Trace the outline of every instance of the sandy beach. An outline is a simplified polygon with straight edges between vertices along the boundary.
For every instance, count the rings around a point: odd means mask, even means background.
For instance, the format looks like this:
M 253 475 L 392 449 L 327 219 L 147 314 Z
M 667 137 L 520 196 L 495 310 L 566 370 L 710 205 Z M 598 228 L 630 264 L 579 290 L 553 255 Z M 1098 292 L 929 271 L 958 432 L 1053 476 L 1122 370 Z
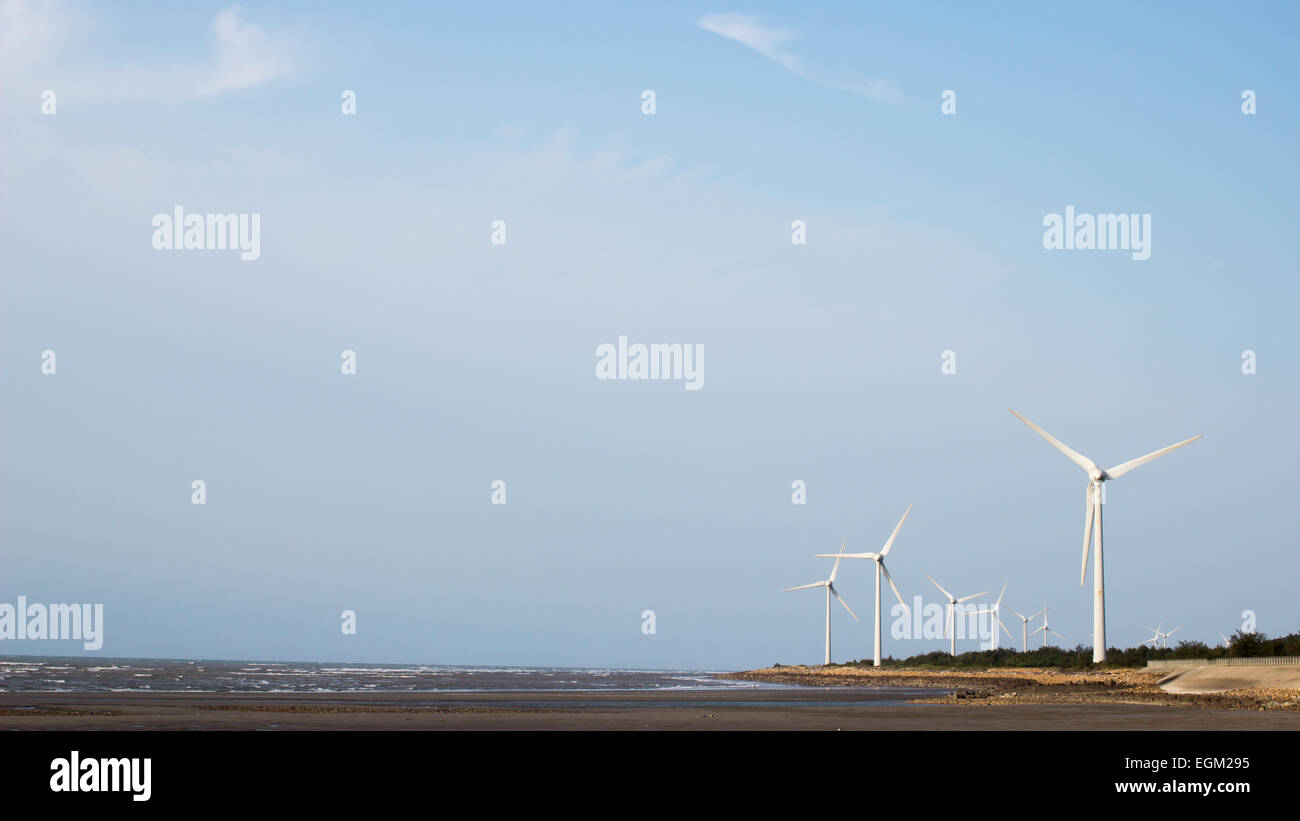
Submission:
M 867 672 L 874 686 L 833 686 L 644 692 L 549 692 L 268 694 L 264 693 L 0 693 L 0 728 L 8 730 L 872 730 L 1190 730 L 1223 729 L 1300 730 L 1300 709 L 1224 707 L 1199 696 L 1168 696 L 1175 701 L 1163 700 L 1136 684 L 1080 683 L 1035 686 L 1029 677 L 971 674 L 954 677 L 893 672 L 890 679 Z M 780 676 L 808 677 L 812 668 L 781 668 Z M 752 671 L 728 677 L 773 676 L 770 671 Z M 824 671 L 839 681 L 849 681 L 847 672 Z M 1016 687 L 1014 698 L 1004 698 L 1006 685 Z M 936 685 L 955 692 L 916 689 Z

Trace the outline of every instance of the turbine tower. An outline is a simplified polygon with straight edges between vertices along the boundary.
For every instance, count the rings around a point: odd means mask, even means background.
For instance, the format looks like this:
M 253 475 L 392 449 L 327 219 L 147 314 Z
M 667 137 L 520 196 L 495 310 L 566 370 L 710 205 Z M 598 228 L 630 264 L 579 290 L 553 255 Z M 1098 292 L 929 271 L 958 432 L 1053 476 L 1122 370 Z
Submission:
M 950 654 L 955 657 L 955 605 L 985 595 L 990 591 L 985 591 L 981 593 L 973 594 L 960 598 L 956 598 L 941 586 L 932 577 L 926 576 L 948 599 L 948 625 L 951 639 L 950 646 Z
M 845 558 L 872 559 L 875 563 L 875 616 L 874 639 L 874 666 L 881 667 L 882 634 L 881 617 L 881 579 L 882 573 L 899 602 L 910 617 L 910 610 L 898 590 L 884 563 L 884 559 L 888 554 L 905 520 L 910 512 L 911 505 L 909 505 L 892 534 L 879 553 L 840 554 Z M 819 554 L 819 557 L 830 557 L 836 554 Z
M 1027 622 L 1045 613 L 1046 609 L 1030 616 L 1025 616 L 1012 609 L 1008 604 L 1007 609 L 1022 621 L 1022 652 L 1027 652 Z
M 993 622 L 991 629 L 992 637 L 990 649 L 995 650 L 999 649 L 997 628 L 999 627 L 1007 634 L 1009 639 L 1012 637 L 1010 633 L 1000 619 L 1000 608 L 1007 584 L 1004 581 L 1004 586 L 997 600 L 991 608 L 977 611 L 977 615 L 991 615 Z
M 826 588 L 826 615 L 824 664 L 828 666 L 831 662 L 831 599 L 832 595 L 838 600 L 855 620 L 859 621 L 857 616 L 834 588 L 834 582 L 846 543 L 846 539 L 842 544 L 840 552 L 836 556 L 836 560 L 829 578 L 826 580 L 786 589 L 781 592 L 822 587 Z
M 1092 460 L 1074 451 L 1026 418 L 1011 409 L 1012 414 L 1045 439 L 1088 474 L 1089 480 L 1085 490 L 1085 523 L 1081 575 L 1081 588 L 1085 582 L 1090 539 L 1095 538 L 1095 547 L 1093 572 L 1094 582 L 1094 646 L 1093 663 L 1105 662 L 1106 656 L 1102 521 L 1102 507 L 1104 503 L 1103 483 L 1121 476 L 1135 468 L 1199 439 L 1201 434 L 1105 470 L 1100 469 Z

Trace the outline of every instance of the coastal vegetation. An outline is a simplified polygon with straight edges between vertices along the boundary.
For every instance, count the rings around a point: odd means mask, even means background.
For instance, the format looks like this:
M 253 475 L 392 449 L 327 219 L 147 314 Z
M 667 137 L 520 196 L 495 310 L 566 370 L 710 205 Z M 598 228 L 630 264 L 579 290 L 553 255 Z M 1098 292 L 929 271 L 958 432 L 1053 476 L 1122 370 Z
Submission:
M 1009 648 L 963 652 L 955 656 L 941 650 L 904 659 L 882 658 L 882 667 L 936 669 L 1049 668 L 1065 670 L 1083 670 L 1144 667 L 1148 661 L 1232 658 L 1237 657 L 1300 656 L 1300 632 L 1270 639 L 1265 633 L 1236 631 L 1231 637 L 1227 646 L 1210 646 L 1198 641 L 1184 641 L 1171 648 L 1154 648 L 1144 645 L 1133 648 L 1108 648 L 1106 663 L 1093 664 L 1091 646 L 1077 645 L 1073 648 L 1063 648 L 1051 645 L 1022 652 Z M 870 658 L 829 666 L 836 667 L 854 667 L 873 666 Z

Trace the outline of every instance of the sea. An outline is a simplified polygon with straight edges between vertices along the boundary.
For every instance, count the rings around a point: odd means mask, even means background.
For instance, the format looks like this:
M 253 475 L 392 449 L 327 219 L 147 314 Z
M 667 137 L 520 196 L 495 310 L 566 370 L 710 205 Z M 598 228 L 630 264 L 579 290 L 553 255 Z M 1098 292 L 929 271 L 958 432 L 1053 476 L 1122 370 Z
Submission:
M 717 671 L 427 665 L 90 658 L 84 657 L 0 657 L 0 692 L 135 692 L 258 693 L 593 691 L 728 690 L 738 688 L 782 689 L 786 686 L 716 679 Z

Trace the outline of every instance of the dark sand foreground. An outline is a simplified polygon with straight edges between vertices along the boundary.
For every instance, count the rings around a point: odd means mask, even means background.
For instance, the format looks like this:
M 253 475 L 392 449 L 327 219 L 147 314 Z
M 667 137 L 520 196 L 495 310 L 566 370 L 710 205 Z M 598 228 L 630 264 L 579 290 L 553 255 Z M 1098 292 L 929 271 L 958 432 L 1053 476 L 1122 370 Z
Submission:
M 119 693 L 0 693 L 0 729 L 63 730 L 837 730 L 1228 730 L 1249 729 L 1300 730 L 1300 712 L 1214 709 L 1133 703 L 1050 704 L 1004 704 L 980 709 L 957 703 L 911 703 L 909 699 L 941 697 L 942 692 L 838 686 L 824 687 L 637 692 L 572 692 L 275 694 Z

